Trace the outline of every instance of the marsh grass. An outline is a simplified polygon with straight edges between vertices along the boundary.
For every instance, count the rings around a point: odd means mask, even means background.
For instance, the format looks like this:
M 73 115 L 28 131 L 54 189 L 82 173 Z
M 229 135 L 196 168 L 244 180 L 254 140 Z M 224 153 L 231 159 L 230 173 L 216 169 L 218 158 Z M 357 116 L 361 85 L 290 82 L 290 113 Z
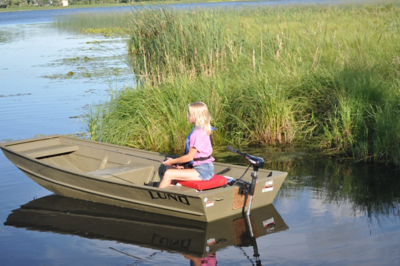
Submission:
M 121 92 L 101 110 L 101 115 L 90 123 L 98 123 L 95 139 L 141 148 L 163 151 L 180 151 L 189 126 L 186 121 L 186 103 L 200 100 L 208 103 L 214 118 L 213 124 L 218 128 L 215 137 L 217 144 L 257 145 L 289 144 L 296 141 L 309 142 L 324 150 L 343 154 L 363 160 L 382 160 L 400 164 L 400 109 L 399 80 L 400 68 L 400 19 L 400 10 L 395 4 L 377 5 L 341 5 L 325 6 L 247 7 L 227 9 L 199 9 L 183 10 L 168 8 L 142 8 L 128 13 L 123 27 L 130 37 L 127 43 L 129 56 L 128 63 L 132 69 L 139 85 L 134 89 Z

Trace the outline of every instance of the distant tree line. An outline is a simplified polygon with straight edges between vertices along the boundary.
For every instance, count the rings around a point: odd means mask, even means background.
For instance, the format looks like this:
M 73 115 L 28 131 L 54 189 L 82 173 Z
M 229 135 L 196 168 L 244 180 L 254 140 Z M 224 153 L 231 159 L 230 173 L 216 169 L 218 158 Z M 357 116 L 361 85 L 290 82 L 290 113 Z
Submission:
M 19 6 L 61 6 L 62 4 L 62 0 L 0 0 L 0 8 L 3 8 Z M 68 4 L 71 5 L 81 5 L 100 4 L 104 4 L 111 3 L 109 4 L 122 3 L 131 3 L 135 2 L 150 1 L 148 0 L 68 0 Z

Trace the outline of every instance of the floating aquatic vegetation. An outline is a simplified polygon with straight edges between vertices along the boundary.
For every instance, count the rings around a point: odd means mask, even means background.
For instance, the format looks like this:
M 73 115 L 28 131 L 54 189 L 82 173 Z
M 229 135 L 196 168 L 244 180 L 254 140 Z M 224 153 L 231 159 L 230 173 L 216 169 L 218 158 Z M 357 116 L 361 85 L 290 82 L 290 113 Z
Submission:
M 20 93 L 16 94 L 4 95 L 0 95 L 0 97 L 12 97 L 25 96 L 33 94 L 31 93 Z
M 6 31 L 0 31 L 0 43 L 7 42 L 9 42 L 12 38 L 12 37 L 11 33 L 10 33 Z

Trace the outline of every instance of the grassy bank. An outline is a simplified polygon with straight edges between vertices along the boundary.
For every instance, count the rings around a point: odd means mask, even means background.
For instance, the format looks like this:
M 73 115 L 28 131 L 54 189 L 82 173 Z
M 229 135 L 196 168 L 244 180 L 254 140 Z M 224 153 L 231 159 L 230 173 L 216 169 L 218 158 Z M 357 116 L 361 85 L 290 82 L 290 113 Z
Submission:
M 252 7 L 229 9 L 207 9 L 177 10 L 168 8 L 135 10 L 121 26 L 130 37 L 128 42 L 129 64 L 141 86 L 122 91 L 100 109 L 91 111 L 88 117 L 88 129 L 94 139 L 140 148 L 163 151 L 180 150 L 189 127 L 186 121 L 186 103 L 200 100 L 208 103 L 214 118 L 213 124 L 218 128 L 215 138 L 217 144 L 254 145 L 274 145 L 307 142 L 323 150 L 342 154 L 363 160 L 385 161 L 400 164 L 400 48 L 399 44 L 400 10 L 395 4 L 384 5 Z

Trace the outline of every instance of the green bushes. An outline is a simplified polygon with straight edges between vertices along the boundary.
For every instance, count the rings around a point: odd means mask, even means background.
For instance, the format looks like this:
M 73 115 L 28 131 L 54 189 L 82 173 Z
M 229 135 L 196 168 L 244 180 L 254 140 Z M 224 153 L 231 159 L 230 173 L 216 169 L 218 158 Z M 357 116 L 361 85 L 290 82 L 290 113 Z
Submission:
M 120 93 L 111 101 L 105 104 L 98 119 L 89 123 L 98 123 L 96 134 L 100 140 L 159 151 L 169 151 L 183 147 L 183 142 L 189 127 L 186 121 L 186 105 L 190 102 L 201 100 L 208 104 L 214 117 L 214 124 L 218 129 L 215 137 L 217 144 L 258 145 L 273 145 L 307 141 L 324 150 L 338 152 L 364 160 L 372 159 L 390 161 L 399 164 L 400 113 L 399 77 L 400 71 L 399 8 L 393 5 L 343 6 L 268 7 L 263 6 L 229 9 L 202 9 L 184 10 L 165 8 L 152 8 L 136 10 L 130 15 L 125 31 L 131 35 L 127 44 L 130 56 L 128 62 L 141 86 Z

